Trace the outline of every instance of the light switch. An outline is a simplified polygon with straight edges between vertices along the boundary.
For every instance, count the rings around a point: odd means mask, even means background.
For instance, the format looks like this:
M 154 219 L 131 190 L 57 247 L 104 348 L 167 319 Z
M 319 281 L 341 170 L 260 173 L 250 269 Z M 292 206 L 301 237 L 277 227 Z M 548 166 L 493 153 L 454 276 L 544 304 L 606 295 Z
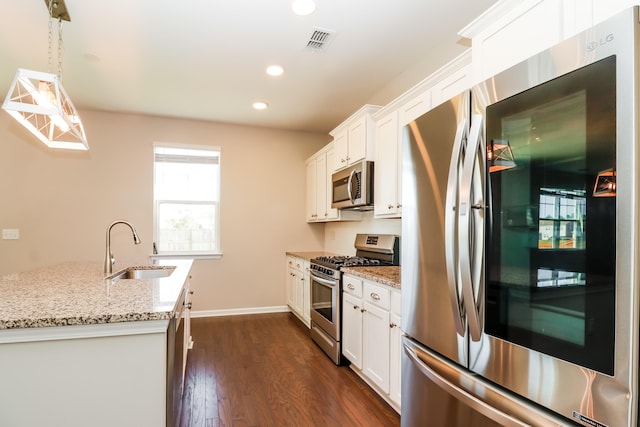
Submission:
M 19 229 L 2 229 L 2 239 L 8 240 L 7 239 L 15 240 L 20 238 L 19 233 Z

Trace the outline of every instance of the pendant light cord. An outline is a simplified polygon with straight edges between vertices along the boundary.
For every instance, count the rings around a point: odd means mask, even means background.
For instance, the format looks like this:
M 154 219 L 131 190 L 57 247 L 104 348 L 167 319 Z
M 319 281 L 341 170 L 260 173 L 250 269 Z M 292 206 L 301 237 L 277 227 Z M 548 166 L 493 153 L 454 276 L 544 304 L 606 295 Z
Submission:
M 48 5 L 49 20 L 48 25 L 48 69 L 49 73 L 53 73 L 53 47 L 52 49 L 53 41 L 53 10 L 55 6 L 57 9 L 57 2 L 54 0 L 49 0 Z M 60 15 L 58 18 L 58 38 L 57 42 L 58 46 L 57 53 L 57 75 L 60 82 L 62 81 L 63 44 L 62 35 L 62 19 Z

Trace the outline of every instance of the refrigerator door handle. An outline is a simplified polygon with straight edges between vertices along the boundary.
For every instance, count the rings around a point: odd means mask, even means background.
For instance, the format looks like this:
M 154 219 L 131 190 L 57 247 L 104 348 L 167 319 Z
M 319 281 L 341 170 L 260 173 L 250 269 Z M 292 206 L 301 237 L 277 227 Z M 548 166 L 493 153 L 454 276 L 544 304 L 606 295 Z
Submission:
M 468 122 L 466 118 L 458 123 L 454 141 L 450 163 L 447 185 L 445 204 L 445 237 L 444 241 L 447 277 L 449 294 L 456 330 L 459 335 L 464 337 L 466 332 L 466 327 L 463 320 L 464 313 L 458 284 L 460 283 L 459 277 L 457 240 L 455 237 L 457 226 L 457 215 L 456 215 L 462 156 L 465 144 L 464 143 L 467 139 L 467 132 Z
M 483 164 L 478 158 L 484 159 L 484 153 L 478 150 L 485 150 L 484 146 L 480 144 L 482 124 L 482 116 L 474 113 L 465 154 L 459 195 L 458 212 L 457 243 L 459 252 L 460 276 L 463 299 L 471 339 L 479 342 L 483 330 L 482 317 L 482 303 L 483 265 L 484 224 L 483 220 L 485 207 L 483 200 L 484 193 L 482 172 Z
M 487 397 L 493 397 L 493 390 L 486 386 L 482 382 L 472 378 L 466 378 L 471 375 L 457 369 L 452 368 L 429 354 L 422 351 L 418 348 L 410 348 L 414 345 L 408 345 L 404 340 L 403 345 L 404 351 L 412 363 L 417 367 L 419 371 L 435 384 L 458 400 L 496 422 L 504 426 L 511 427 L 528 427 L 531 425 L 521 421 L 493 406 L 468 391 L 464 388 L 464 384 L 473 384 L 473 391 L 479 395 Z M 440 367 L 443 372 L 438 372 Z

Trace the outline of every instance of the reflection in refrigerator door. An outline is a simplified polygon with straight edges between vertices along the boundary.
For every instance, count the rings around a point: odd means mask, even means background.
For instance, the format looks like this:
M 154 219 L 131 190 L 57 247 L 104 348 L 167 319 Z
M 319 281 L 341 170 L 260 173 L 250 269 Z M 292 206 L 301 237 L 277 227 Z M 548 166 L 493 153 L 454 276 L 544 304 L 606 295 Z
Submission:
M 404 333 L 402 426 L 535 425 L 636 426 L 638 419 L 637 359 L 639 328 L 638 290 L 640 285 L 635 265 L 639 229 L 637 183 L 640 177 L 635 161 L 639 134 L 635 94 L 640 82 L 638 66 L 640 23 L 638 7 L 633 8 L 505 71 L 429 111 L 405 127 L 403 143 L 402 293 L 402 329 Z M 589 40 L 609 40 L 586 54 L 584 47 Z

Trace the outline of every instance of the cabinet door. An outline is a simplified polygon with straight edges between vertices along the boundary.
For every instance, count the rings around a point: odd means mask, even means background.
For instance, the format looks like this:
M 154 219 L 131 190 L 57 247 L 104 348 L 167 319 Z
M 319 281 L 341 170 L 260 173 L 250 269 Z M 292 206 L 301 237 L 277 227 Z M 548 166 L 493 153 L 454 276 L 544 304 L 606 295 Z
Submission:
M 303 309 L 304 301 L 303 303 L 304 295 L 304 278 L 302 273 L 296 271 L 294 278 L 294 310 L 301 316 L 303 316 Z
M 390 334 L 389 321 L 389 312 L 364 301 L 363 326 L 363 373 L 380 388 L 384 393 L 389 393 L 389 347 Z
M 358 369 L 362 369 L 363 333 L 363 325 L 362 300 L 344 292 L 343 294 L 343 309 L 342 351 L 344 356 Z
M 489 13 L 479 18 L 480 25 L 476 25 L 480 30 L 471 35 L 472 39 L 473 59 L 473 83 L 479 83 L 520 62 L 539 52 L 543 51 L 561 41 L 563 37 L 563 27 L 562 10 L 567 2 L 544 0 L 524 0 L 516 2 L 504 2 L 505 8 L 499 16 Z M 581 2 L 583 7 L 588 7 L 590 2 Z M 470 34 L 461 34 L 467 38 Z
M 287 305 L 293 310 L 295 306 L 295 289 L 296 273 L 294 269 L 288 268 L 287 273 Z
M 399 108 L 399 121 L 401 126 L 403 126 L 414 120 L 426 112 L 431 108 L 431 90 L 426 90 L 426 91 L 417 95 Z
M 374 191 L 375 196 L 374 215 L 377 217 L 393 217 L 397 215 L 398 207 L 398 146 L 399 141 L 398 122 L 398 112 L 395 111 L 376 122 L 376 149 L 374 183 L 375 186 Z
M 318 156 L 316 163 L 316 207 L 318 218 L 318 220 L 323 221 L 327 219 L 329 214 L 327 210 L 327 158 L 325 152 Z
M 325 195 L 327 215 L 327 220 L 335 220 L 339 218 L 339 212 L 337 208 L 331 208 L 332 200 L 332 187 L 331 178 L 332 172 L 331 168 L 335 161 L 335 156 L 334 149 L 329 149 L 326 153 L 326 173 L 324 178 L 325 184 Z
M 365 158 L 367 153 L 367 125 L 368 117 L 365 115 L 349 126 L 348 131 L 348 147 L 347 164 L 353 164 Z
M 314 159 L 307 161 L 306 168 L 306 216 L 307 222 L 316 221 L 318 216 L 317 202 L 317 198 L 316 194 L 317 190 L 317 163 Z
M 435 107 L 447 101 L 451 98 L 458 95 L 466 90 L 470 89 L 472 80 L 471 76 L 472 70 L 471 63 L 453 72 L 439 82 L 431 89 L 432 95 L 432 107 Z
M 348 142 L 347 129 L 345 129 L 339 133 L 335 134 L 333 142 L 334 152 L 334 165 L 333 170 L 336 171 L 345 167 L 348 165 Z
M 310 325 L 310 305 L 311 301 L 310 294 L 310 283 L 309 262 L 305 260 L 304 265 L 304 270 L 302 274 L 303 290 L 303 298 L 302 311 L 303 317 L 307 324 Z
M 395 403 L 400 404 L 401 384 L 401 339 L 402 333 L 400 329 L 400 325 L 401 317 L 394 313 L 390 313 L 390 355 L 389 353 L 390 360 L 390 384 L 389 391 L 390 397 Z

